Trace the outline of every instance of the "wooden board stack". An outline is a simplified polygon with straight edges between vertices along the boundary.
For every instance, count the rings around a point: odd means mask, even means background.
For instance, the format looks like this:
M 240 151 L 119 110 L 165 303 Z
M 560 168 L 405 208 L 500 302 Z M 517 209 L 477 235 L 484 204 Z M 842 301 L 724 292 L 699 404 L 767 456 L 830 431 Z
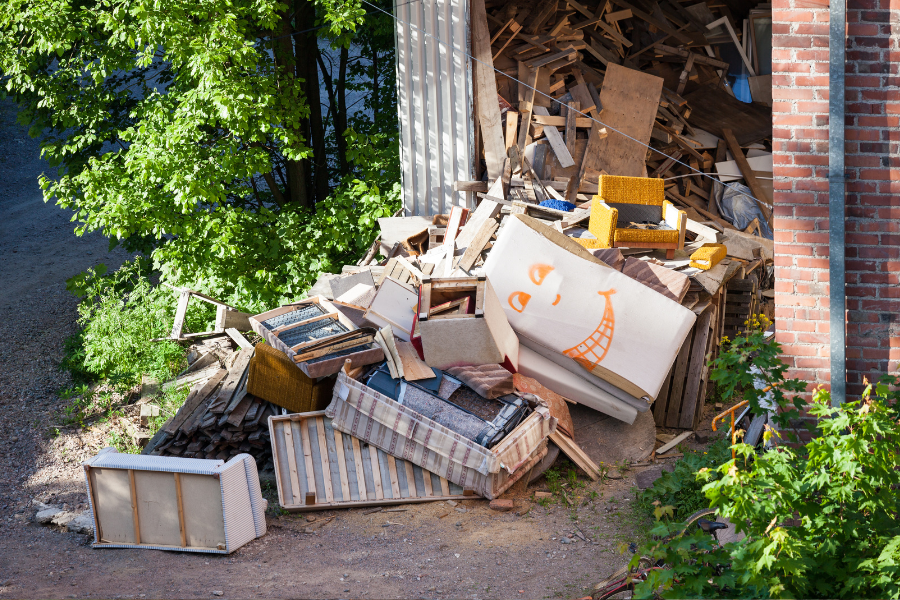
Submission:
M 700 173 L 714 174 L 731 164 L 761 202 L 761 211 L 771 223 L 771 173 L 754 171 L 747 158 L 766 156 L 771 147 L 771 107 L 763 88 L 772 81 L 756 71 L 767 67 L 757 55 L 764 55 L 766 41 L 758 37 L 746 18 L 740 26 L 726 4 L 653 3 L 642 0 L 557 0 L 524 1 L 474 0 L 472 4 L 473 55 L 477 58 L 475 84 L 476 112 L 480 130 L 478 154 L 484 156 L 488 181 L 456 182 L 456 190 L 480 192 L 494 200 L 537 202 L 553 199 L 582 203 L 596 193 L 599 174 L 674 178 L 667 185 L 667 197 L 696 221 L 711 221 L 728 228 L 732 224 L 721 218 L 712 194 L 712 180 Z M 730 64 L 721 58 L 725 47 L 729 53 L 737 50 L 759 96 L 758 102 L 745 103 L 736 99 L 726 80 Z M 772 7 L 760 3 L 750 16 L 757 22 Z M 484 99 L 499 95 L 497 104 Z M 476 167 L 477 179 L 482 176 L 481 164 Z M 497 69 L 491 79 L 488 64 Z
M 213 367 L 204 371 L 204 378 L 194 382 L 188 397 L 177 413 L 163 425 L 144 450 L 144 454 L 227 460 L 240 453 L 251 454 L 260 470 L 272 469 L 272 459 L 267 418 L 281 411 L 277 407 L 246 392 L 248 368 L 253 351 L 251 347 L 241 349 L 225 358 L 223 368 Z

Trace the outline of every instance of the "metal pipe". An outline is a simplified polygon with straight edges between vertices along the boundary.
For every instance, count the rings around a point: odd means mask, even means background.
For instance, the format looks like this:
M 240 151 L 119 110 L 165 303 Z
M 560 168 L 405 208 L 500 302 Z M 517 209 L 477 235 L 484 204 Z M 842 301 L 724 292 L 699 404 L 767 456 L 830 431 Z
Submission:
M 845 142 L 845 40 L 846 0 L 830 0 L 829 75 L 829 264 L 830 366 L 831 400 L 834 407 L 844 402 L 846 395 L 846 344 L 845 249 L 845 178 L 844 174 Z

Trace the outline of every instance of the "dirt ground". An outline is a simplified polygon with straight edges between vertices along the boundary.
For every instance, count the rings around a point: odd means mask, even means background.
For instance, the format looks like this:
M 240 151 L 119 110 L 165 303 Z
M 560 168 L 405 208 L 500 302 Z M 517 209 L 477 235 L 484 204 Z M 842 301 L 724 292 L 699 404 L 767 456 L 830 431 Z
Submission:
M 65 279 L 101 261 L 113 269 L 128 257 L 123 251 L 107 252 L 107 240 L 98 235 L 74 237 L 68 213 L 43 202 L 36 177 L 51 168 L 39 159 L 38 146 L 14 120 L 14 105 L 2 101 L 0 109 L 0 333 L 6 349 L 0 355 L 0 407 L 5 431 L 0 443 L 0 597 L 212 598 L 217 597 L 522 598 L 575 598 L 628 560 L 619 550 L 623 542 L 641 541 L 651 523 L 631 507 L 635 497 L 633 469 L 622 478 L 571 489 L 572 508 L 555 502 L 546 506 L 531 501 L 534 491 L 548 489 L 543 478 L 527 489 L 519 484 L 511 493 L 517 499 L 517 512 L 501 513 L 490 510 L 486 501 L 472 500 L 453 507 L 442 502 L 407 506 L 398 511 L 365 514 L 367 509 L 328 511 L 307 516 L 278 514 L 272 483 L 264 486 L 271 507 L 267 535 L 226 556 L 124 549 L 91 549 L 87 537 L 33 524 L 32 499 L 67 505 L 71 511 L 87 508 L 80 462 L 104 446 L 114 421 L 84 429 L 58 428 L 66 403 L 58 393 L 72 383 L 59 368 L 64 339 L 75 330 L 76 302 L 65 290 Z

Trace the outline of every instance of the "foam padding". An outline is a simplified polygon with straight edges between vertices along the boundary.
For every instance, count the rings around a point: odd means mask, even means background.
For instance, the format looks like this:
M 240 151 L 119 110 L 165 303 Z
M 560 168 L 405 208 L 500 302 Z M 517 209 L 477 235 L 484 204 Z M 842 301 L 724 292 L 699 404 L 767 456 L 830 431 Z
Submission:
M 673 243 L 677 244 L 679 240 L 679 231 L 671 229 L 660 229 L 654 230 L 621 228 L 615 229 L 615 241 L 617 245 L 625 245 L 629 242 L 654 243 L 667 244 Z
M 656 205 L 661 206 L 664 200 L 664 180 L 659 178 L 630 177 L 622 176 L 601 175 L 599 179 L 598 194 L 595 198 L 600 198 L 609 203 Z
M 689 266 L 703 270 L 708 270 L 717 265 L 720 261 L 726 257 L 727 251 L 726 245 L 714 243 L 706 243 L 694 252 L 690 257 L 691 261 Z
M 613 247 L 615 239 L 615 230 L 618 217 L 618 211 L 614 208 L 610 207 L 598 196 L 594 196 L 591 205 L 591 213 L 589 223 L 589 230 L 596 238 L 597 245 L 586 246 L 584 247 L 597 248 L 609 248 Z

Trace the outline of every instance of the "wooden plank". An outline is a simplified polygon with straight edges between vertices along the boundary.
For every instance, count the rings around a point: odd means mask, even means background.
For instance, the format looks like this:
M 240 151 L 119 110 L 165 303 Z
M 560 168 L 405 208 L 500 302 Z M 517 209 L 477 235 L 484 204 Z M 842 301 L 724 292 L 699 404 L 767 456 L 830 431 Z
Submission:
M 564 199 L 574 204 L 577 196 L 588 170 L 597 164 L 597 154 L 602 147 L 603 141 L 606 137 L 606 129 L 600 127 L 599 123 L 594 122 L 591 128 L 588 141 L 582 161 L 576 176 L 571 178 L 567 184 L 564 194 Z
M 757 103 L 745 103 L 738 100 L 722 89 L 706 86 L 684 96 L 691 108 L 691 113 L 686 119 L 692 126 L 703 129 L 716 136 L 723 137 L 723 129 L 727 128 L 732 130 L 738 143 L 745 146 L 772 136 L 772 109 Z
M 708 308 L 697 321 L 694 327 L 695 332 L 691 350 L 691 358 L 687 374 L 686 387 L 679 420 L 679 427 L 688 429 L 693 428 L 696 414 L 701 401 L 699 396 L 703 375 L 704 368 L 706 364 L 706 351 L 709 334 L 709 328 L 712 315 L 712 310 Z
M 450 494 L 449 481 L 442 477 L 440 479 L 441 493 L 445 496 L 449 496 Z
M 693 39 L 670 26 L 668 22 L 662 21 L 638 9 L 624 0 L 611 0 L 617 5 L 624 9 L 630 9 L 633 15 L 653 25 L 657 28 L 672 36 L 686 44 L 691 44 Z
M 392 495 L 393 498 L 398 499 L 401 497 L 397 467 L 395 458 L 391 455 L 387 455 L 387 462 L 390 476 Z
M 362 459 L 362 454 L 358 438 L 351 436 L 351 439 L 353 451 L 353 456 L 359 491 L 360 499 L 368 498 L 367 487 Z
M 316 428 L 320 459 L 322 475 L 324 483 L 324 487 L 326 502 L 330 503 L 334 501 L 334 496 L 330 469 L 328 468 L 328 454 L 327 445 L 323 420 L 318 417 L 312 420 Z
M 603 122 L 611 128 L 609 136 L 602 140 L 593 154 L 586 154 L 594 159 L 591 167 L 614 175 L 641 177 L 645 170 L 645 157 L 656 117 L 664 79 L 659 77 L 617 65 L 609 65 L 599 94 L 603 110 Z
M 393 495 L 393 488 L 391 484 L 391 476 L 387 460 L 387 454 L 383 451 L 377 448 L 376 449 L 376 456 L 379 468 L 379 478 L 385 498 L 396 499 L 397 497 Z
M 514 111 L 508 110 L 506 114 L 506 126 L 505 149 L 507 152 L 509 148 L 516 143 L 517 133 L 518 127 L 519 113 Z M 487 188 L 476 190 L 474 191 L 487 191 Z
M 229 372 L 225 369 L 219 369 L 217 373 L 194 395 L 188 398 L 176 414 L 163 428 L 165 432 L 171 435 L 180 429 L 183 423 L 188 419 L 202 402 L 214 391 L 216 387 L 225 377 Z
M 413 466 L 409 461 L 404 461 L 405 465 L 406 476 L 408 492 L 410 497 L 417 497 L 418 495 L 417 487 L 414 474 Z
M 520 76 L 520 80 L 524 81 L 526 86 L 524 100 L 519 102 L 519 109 L 522 114 L 522 119 L 519 128 L 519 133 L 517 143 L 517 147 L 520 154 L 524 151 L 529 133 L 531 124 L 531 118 L 534 106 L 535 89 L 540 68 L 526 71 L 528 76 L 524 79 Z
M 576 111 L 580 110 L 580 102 L 570 102 L 566 104 L 567 108 L 565 122 L 565 140 L 566 146 L 571 156 L 575 152 L 576 140 L 576 129 L 577 125 L 576 120 L 578 114 Z
M 138 511 L 138 505 L 134 471 L 135 470 L 129 469 L 128 472 L 130 488 L 134 534 L 135 540 L 135 544 L 141 544 L 140 523 Z
M 748 186 L 755 197 L 757 203 L 767 222 L 772 225 L 772 215 L 765 202 L 771 203 L 772 200 L 757 179 L 746 158 L 731 129 L 726 128 L 722 130 L 723 136 Z
M 324 433 L 330 477 L 335 501 L 339 501 L 343 502 L 349 500 L 349 491 L 345 475 L 341 468 L 338 458 L 337 447 L 333 428 L 328 426 L 325 422 L 325 417 L 317 417 L 317 422 L 322 422 L 322 429 Z M 339 489 L 341 494 L 340 499 L 338 500 L 337 496 Z
M 298 422 L 292 422 L 292 427 L 296 424 L 297 428 L 296 432 L 300 435 L 303 447 L 304 461 L 306 473 L 307 487 L 306 497 L 312 492 L 317 500 L 324 501 L 324 495 L 321 491 L 317 489 L 311 444 L 308 428 L 304 431 L 304 426 L 306 423 L 306 419 Z
M 559 431 L 554 431 L 549 437 L 551 441 L 559 447 L 561 451 L 585 472 L 592 480 L 597 481 L 599 478 L 599 468 L 588 455 L 584 453 L 578 445 L 571 439 Z
M 343 500 L 347 501 L 352 498 L 349 486 L 349 479 L 346 461 L 344 452 L 343 437 L 341 432 L 332 428 L 330 419 L 326 426 L 332 431 L 335 442 L 335 449 L 336 453 L 341 485 L 342 495 Z
M 470 4 L 470 21 L 472 29 L 472 38 L 475 76 L 474 91 L 476 110 L 482 133 L 482 140 L 489 179 L 495 179 L 500 177 L 503 165 L 503 160 L 506 155 L 502 129 L 502 124 L 490 41 L 490 37 L 484 0 L 472 0 Z
M 367 498 L 371 500 L 376 500 L 378 499 L 375 492 L 375 481 L 372 470 L 371 457 L 370 453 L 368 449 L 368 445 L 363 448 L 361 444 L 362 451 L 361 455 L 363 471 L 367 489 Z
M 544 133 L 550 145 L 560 164 L 564 169 L 575 165 L 575 162 L 561 135 L 555 126 L 545 126 Z M 533 111 L 536 115 L 550 116 L 547 108 L 540 106 L 536 106 Z
M 301 503 L 306 494 L 301 489 L 296 456 L 296 447 L 294 439 L 293 422 L 288 421 L 282 423 L 283 433 L 287 458 L 290 480 L 290 490 L 292 498 L 292 503 L 297 504 Z
M 756 76 L 756 73 L 751 62 L 747 56 L 742 45 L 738 39 L 734 30 L 731 25 L 729 18 L 724 16 L 706 25 L 707 29 L 713 30 L 722 25 L 724 25 L 728 31 L 741 58 L 745 65 L 750 76 L 752 77 Z
M 187 547 L 187 541 L 186 532 L 184 511 L 182 490 L 181 481 L 181 474 L 176 472 L 174 475 L 176 494 L 177 504 L 177 509 L 181 542 L 181 547 Z
M 231 339 L 235 341 L 241 349 L 252 349 L 253 345 L 248 341 L 244 335 L 240 333 L 237 329 L 233 328 L 228 328 L 224 331 Z
M 372 476 L 373 478 L 375 495 L 378 500 L 384 499 L 383 487 L 382 486 L 379 462 L 378 461 L 377 450 L 375 446 L 369 443 L 369 453 Z
M 494 220 L 499 216 L 501 207 L 499 203 L 489 200 L 482 200 L 476 209 L 469 214 L 465 227 L 460 231 L 456 239 L 457 248 L 464 248 L 468 246 L 478 233 L 483 223 L 490 220 Z
M 170 334 L 170 339 L 179 339 L 182 333 L 184 321 L 186 315 L 186 311 L 190 300 L 191 294 L 190 290 L 182 289 L 180 293 L 179 300 L 177 306 L 173 327 Z
M 458 262 L 458 267 L 468 272 L 474 265 L 480 256 L 484 248 L 490 240 L 499 227 L 497 220 L 491 219 L 484 222 L 476 235 L 466 248 L 465 252 Z
M 423 480 L 424 492 L 425 490 L 425 496 L 429 497 L 434 496 L 433 488 L 431 478 L 431 474 L 429 471 L 420 468 L 422 474 Z
M 693 330 L 688 336 L 681 348 L 677 357 L 674 367 L 672 383 L 669 398 L 669 404 L 666 417 L 666 427 L 678 427 L 680 413 L 683 405 L 682 401 L 687 367 L 690 353 L 691 343 L 693 335 Z
M 662 386 L 653 406 L 654 421 L 658 427 L 664 427 L 666 420 L 666 411 L 668 406 L 669 392 L 674 366 L 673 364 L 666 376 Z
M 419 358 L 418 354 L 411 342 L 395 341 L 395 345 L 399 355 L 403 367 L 404 377 L 407 381 L 413 381 L 434 378 L 435 374 L 432 368 Z
M 667 452 L 692 435 L 693 435 L 693 431 L 687 431 L 680 434 L 669 442 L 665 444 L 656 450 L 657 455 L 663 454 Z

